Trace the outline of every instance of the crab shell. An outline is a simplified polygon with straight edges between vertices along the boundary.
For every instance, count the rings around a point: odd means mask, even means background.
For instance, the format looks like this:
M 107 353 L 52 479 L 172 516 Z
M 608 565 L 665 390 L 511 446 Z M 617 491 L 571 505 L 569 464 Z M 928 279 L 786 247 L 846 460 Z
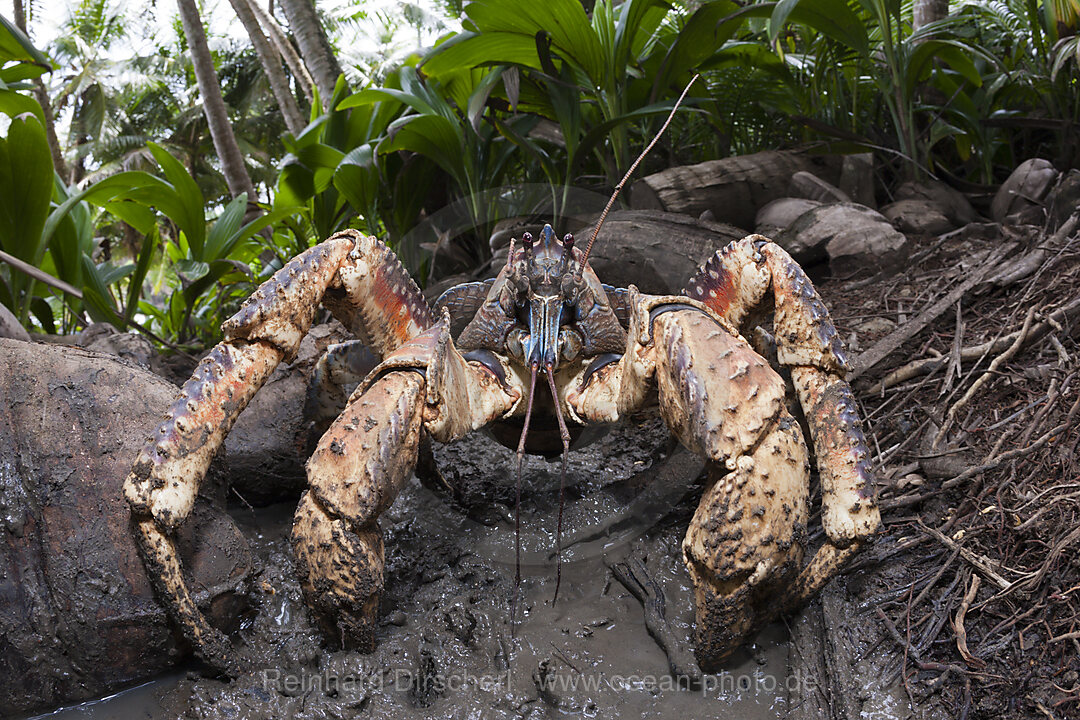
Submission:
M 750 236 L 719 251 L 690 279 L 682 296 L 652 296 L 604 286 L 574 250 L 545 237 L 529 269 L 527 249 L 512 253 L 508 265 L 495 280 L 458 286 L 439 299 L 437 319 L 393 253 L 376 239 L 346 230 L 295 258 L 264 284 L 224 326 L 225 338 L 204 360 L 134 464 L 125 484 L 139 546 L 159 598 L 204 659 L 227 672 L 236 672 L 229 642 L 202 617 L 187 588 L 171 533 L 189 515 L 203 475 L 233 422 L 279 361 L 294 357 L 320 301 L 382 359 L 344 403 L 311 403 L 329 425 L 307 465 L 309 487 L 297 509 L 292 538 L 307 602 L 331 641 L 371 649 L 385 556 L 377 518 L 392 502 L 420 460 L 426 435 L 446 442 L 491 425 L 520 423 L 535 370 L 551 371 L 552 398 L 536 408 L 567 419 L 567 433 L 619 421 L 656 391 L 663 419 L 681 443 L 707 460 L 709 480 L 682 546 L 695 589 L 697 657 L 704 670 L 713 669 L 757 628 L 816 593 L 875 532 L 880 522 L 866 448 L 839 338 L 825 308 L 804 272 L 782 249 L 761 236 Z M 803 433 L 784 400 L 790 392 L 806 417 L 821 477 L 824 544 L 804 563 L 810 471 Z M 337 384 L 357 378 L 353 344 L 332 347 L 317 379 L 331 397 Z M 773 313 L 776 368 L 744 340 L 749 319 L 768 309 Z M 546 310 L 525 312 L 525 300 L 551 295 L 556 282 L 562 294 Z M 543 451 L 552 438 L 539 433 L 536 448 Z M 776 370 L 789 373 L 791 388 Z

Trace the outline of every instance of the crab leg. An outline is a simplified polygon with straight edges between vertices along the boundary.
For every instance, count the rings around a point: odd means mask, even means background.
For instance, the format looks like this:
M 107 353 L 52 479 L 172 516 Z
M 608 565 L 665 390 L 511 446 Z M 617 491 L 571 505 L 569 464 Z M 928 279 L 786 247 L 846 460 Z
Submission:
M 373 349 L 379 357 L 384 358 L 414 337 L 434 325 L 435 320 L 421 292 L 393 252 L 377 238 L 364 235 L 354 230 L 346 230 L 334 237 L 351 239 L 355 246 L 338 272 L 336 281 L 322 299 L 323 304 L 352 332 Z
M 237 417 L 282 358 L 282 352 L 268 343 L 228 340 L 215 347 L 197 368 L 148 445 L 140 453 L 124 485 L 125 495 L 132 509 L 135 538 L 155 592 L 185 636 L 206 662 L 230 674 L 235 674 L 227 642 L 220 632 L 209 625 L 195 604 L 184 580 L 178 552 L 169 533 L 182 523 L 191 512 L 200 485 L 213 457 Z
M 854 550 L 876 532 L 881 517 L 873 496 L 873 478 L 866 445 L 852 392 L 844 379 L 848 366 L 840 339 L 818 294 L 800 266 L 783 249 L 761 236 L 749 236 L 715 254 L 689 283 L 685 294 L 701 301 L 737 327 L 745 327 L 761 312 L 770 289 L 775 303 L 774 327 L 779 364 L 789 369 L 814 442 L 823 491 L 822 521 L 828 542 L 801 573 L 790 596 L 790 605 L 799 604 L 815 592 L 854 554 Z
M 684 559 L 695 585 L 696 653 L 703 670 L 711 670 L 769 618 L 770 596 L 778 593 L 796 572 L 803 556 L 807 510 L 807 453 L 799 426 L 786 410 L 784 381 L 742 339 L 722 327 L 711 315 L 692 308 L 668 310 L 654 315 L 653 343 L 661 412 L 667 424 L 683 445 L 710 461 L 710 480 L 683 542 Z
M 414 469 L 423 430 L 444 442 L 461 436 L 509 412 L 521 398 L 521 390 L 513 380 L 482 363 L 466 361 L 451 343 L 448 315 L 440 323 L 401 346 L 386 358 L 353 393 L 344 410 L 320 441 L 307 466 L 309 488 L 296 511 L 292 539 L 307 600 L 323 628 L 345 646 L 367 651 L 373 647 L 373 629 L 383 582 L 383 544 L 377 518 L 391 504 Z
M 804 551 L 807 510 L 807 453 L 800 428 L 786 409 L 784 380 L 730 326 L 701 303 L 681 297 L 640 296 L 631 291 L 628 349 L 619 360 L 597 369 L 567 396 L 567 405 L 576 416 L 590 422 L 615 420 L 640 402 L 647 381 L 655 381 L 664 422 L 684 446 L 709 461 L 710 479 L 683 542 L 684 558 L 695 586 L 697 659 L 704 670 L 712 669 L 770 617 L 774 596 L 780 596 L 798 569 Z
M 199 654 L 217 668 L 229 670 L 227 643 L 218 631 L 209 626 L 191 599 L 170 533 L 189 516 L 205 473 L 233 423 L 279 362 L 293 360 L 326 292 L 335 288 L 334 309 L 383 348 L 400 347 L 404 335 L 430 325 L 430 315 L 418 310 L 419 293 L 383 243 L 354 233 L 342 233 L 312 248 L 290 261 L 247 300 L 239 312 L 223 324 L 225 339 L 208 354 L 185 385 L 160 426 L 137 457 L 123 488 L 132 510 L 135 537 L 159 598 Z M 381 321 L 375 316 L 391 307 L 403 295 L 410 296 L 396 306 L 391 317 Z
M 387 373 L 363 393 L 355 393 L 340 416 L 321 439 L 307 466 L 309 487 L 297 508 L 291 538 L 308 604 L 329 637 L 339 639 L 342 645 L 369 652 L 374 645 L 373 626 L 378 606 L 378 594 L 383 584 L 383 543 L 376 517 L 390 505 L 411 473 L 416 462 L 422 421 L 424 376 L 411 370 Z

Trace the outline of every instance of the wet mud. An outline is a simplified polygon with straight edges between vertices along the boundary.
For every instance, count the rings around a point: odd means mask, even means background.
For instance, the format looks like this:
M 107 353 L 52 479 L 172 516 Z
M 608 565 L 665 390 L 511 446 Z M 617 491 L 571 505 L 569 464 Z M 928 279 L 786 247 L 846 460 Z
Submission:
M 287 535 L 294 506 L 285 503 L 258 510 L 237 506 L 230 510 L 263 564 L 253 581 L 253 609 L 232 637 L 249 671 L 228 683 L 201 675 L 196 667 L 97 703 L 69 708 L 49 717 L 238 718 L 332 718 L 362 715 L 369 718 L 670 717 L 770 719 L 788 717 L 789 685 L 787 630 L 781 623 L 767 628 L 720 673 L 696 682 L 672 673 L 669 658 L 646 628 L 642 604 L 613 575 L 608 566 L 632 557 L 664 595 L 668 636 L 684 653 L 692 650 L 693 602 L 690 580 L 681 558 L 680 543 L 701 491 L 696 467 L 666 441 L 667 433 L 656 414 L 644 413 L 570 457 L 564 514 L 561 587 L 555 602 L 559 461 L 527 456 L 523 477 L 521 582 L 516 624 L 511 622 L 515 570 L 513 454 L 482 434 L 435 450 L 438 464 L 457 492 L 432 490 L 413 479 L 381 520 L 387 541 L 387 575 L 374 654 L 329 650 L 309 620 L 295 575 Z M 641 492 L 655 476 L 668 483 L 643 503 Z M 637 516 L 625 516 L 628 501 Z

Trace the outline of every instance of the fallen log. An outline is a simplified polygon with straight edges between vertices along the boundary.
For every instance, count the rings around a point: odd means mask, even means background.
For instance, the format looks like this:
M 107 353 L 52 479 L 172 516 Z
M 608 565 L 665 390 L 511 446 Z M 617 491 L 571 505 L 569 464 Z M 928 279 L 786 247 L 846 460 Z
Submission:
M 137 451 L 160 422 L 160 411 L 174 399 L 177 388 L 148 372 L 107 355 L 76 348 L 0 339 L 0 522 L 4 530 L 0 544 L 0 717 L 99 696 L 136 680 L 152 677 L 184 660 L 191 649 L 172 628 L 163 609 L 156 602 L 130 531 L 130 511 L 120 489 Z M 212 623 L 235 622 L 244 600 L 238 590 L 252 571 L 254 560 L 241 533 L 219 503 L 208 498 L 212 481 L 197 500 L 193 514 L 175 535 L 197 601 L 209 612 Z
M 741 239 L 750 233 L 728 224 L 701 220 L 686 215 L 653 211 L 628 210 L 611 213 L 602 227 L 589 259 L 589 264 L 605 284 L 623 288 L 633 283 L 643 292 L 655 294 L 677 294 L 696 271 L 711 255 L 731 242 Z M 594 229 L 590 226 L 576 235 L 585 243 Z
M 791 179 L 796 172 L 808 172 L 834 185 L 839 182 L 842 158 L 838 156 L 815 156 L 794 151 L 767 151 L 748 155 L 730 157 L 687 166 L 673 167 L 638 180 L 631 186 L 631 208 L 683 213 L 696 217 L 708 210 L 717 220 L 746 228 L 753 227 L 757 211 L 770 201 L 788 196 Z

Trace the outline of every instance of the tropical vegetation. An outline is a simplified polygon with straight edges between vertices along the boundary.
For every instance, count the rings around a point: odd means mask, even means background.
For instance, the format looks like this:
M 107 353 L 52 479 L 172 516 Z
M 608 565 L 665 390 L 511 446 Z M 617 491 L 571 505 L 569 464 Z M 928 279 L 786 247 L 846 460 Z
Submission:
M 95 321 L 146 334 L 164 346 L 205 345 L 245 295 L 291 256 L 343 227 L 357 227 L 388 239 L 422 279 L 484 262 L 488 235 L 499 218 L 542 206 L 557 215 L 565 209 L 571 187 L 608 193 L 661 124 L 677 94 L 696 73 L 702 77 L 657 150 L 645 162 L 646 170 L 780 147 L 803 146 L 875 153 L 880 168 L 895 179 L 932 175 L 971 187 L 998 182 L 1019 161 L 1039 154 L 1066 166 L 1080 164 L 1080 37 L 1077 33 L 1078 0 L 963 0 L 926 22 L 908 0 L 595 0 L 484 0 L 428 6 L 400 3 L 399 12 L 372 12 L 378 30 L 367 54 L 357 53 L 345 39 L 366 11 L 329 17 L 308 0 L 281 0 L 271 12 L 253 0 L 229 0 L 249 41 L 211 39 L 194 0 L 179 0 L 174 43 L 122 60 L 114 50 L 137 30 L 116 0 L 74 0 L 67 27 L 46 47 L 36 47 L 25 31 L 27 9 L 17 0 L 14 23 L 0 17 L 0 301 L 34 332 L 72 333 Z M 403 53 L 394 29 L 442 33 L 430 46 Z

